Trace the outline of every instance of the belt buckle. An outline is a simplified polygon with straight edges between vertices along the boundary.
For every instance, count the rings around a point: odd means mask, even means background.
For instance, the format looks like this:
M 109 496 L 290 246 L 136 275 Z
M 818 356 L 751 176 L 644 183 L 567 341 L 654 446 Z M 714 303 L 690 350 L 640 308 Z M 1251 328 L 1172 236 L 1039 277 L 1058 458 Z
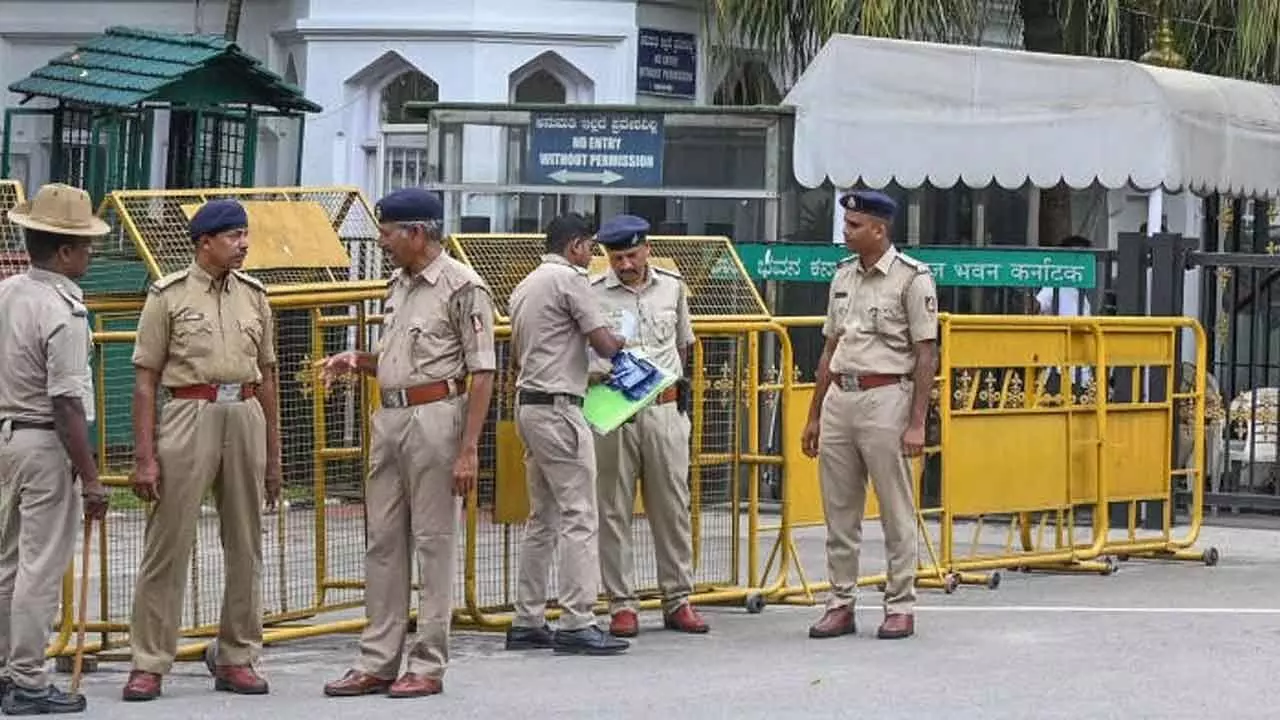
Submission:
M 238 402 L 242 401 L 242 386 L 239 384 L 220 384 L 215 385 L 216 391 L 215 404 L 224 404 Z
M 384 407 L 394 409 L 404 408 L 408 406 L 407 390 L 401 389 L 397 390 L 385 391 L 382 394 L 382 403 Z
M 860 386 L 857 375 L 849 374 L 843 374 L 839 376 L 839 383 L 842 390 L 846 392 L 854 392 L 860 390 Z

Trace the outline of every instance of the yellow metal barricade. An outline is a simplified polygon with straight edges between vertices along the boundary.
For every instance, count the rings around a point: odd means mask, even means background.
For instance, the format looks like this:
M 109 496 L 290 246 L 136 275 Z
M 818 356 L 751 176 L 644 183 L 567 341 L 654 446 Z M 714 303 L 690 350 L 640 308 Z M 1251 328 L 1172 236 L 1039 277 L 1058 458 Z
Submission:
M 756 400 L 743 392 L 744 378 L 758 376 L 757 363 L 749 349 L 749 336 L 768 319 L 764 305 L 726 238 L 652 236 L 653 263 L 680 271 L 685 283 L 698 341 L 693 350 L 691 383 L 693 400 L 690 477 L 695 587 L 692 603 L 744 602 L 759 609 L 761 592 L 740 580 L 741 517 L 758 518 L 758 496 L 743 498 L 737 480 L 744 465 L 740 418 L 756 415 Z M 515 375 L 511 370 L 506 325 L 498 327 L 500 370 L 494 404 L 494 469 L 492 483 L 481 480 L 474 508 L 468 508 L 467 601 L 464 614 L 469 624 L 489 628 L 506 627 L 515 596 L 516 571 L 523 525 L 529 511 L 523 459 L 524 449 L 514 424 Z M 476 269 L 490 285 L 500 322 L 508 321 L 507 301 L 514 286 L 538 265 L 546 247 L 544 235 L 463 234 L 451 237 L 449 252 Z M 643 516 L 641 489 L 632 530 L 635 580 L 643 609 L 661 605 L 651 535 Z M 602 271 L 607 263 L 602 253 L 593 264 L 592 271 Z M 596 609 L 604 613 L 608 608 L 601 602 Z
M 148 509 L 127 490 L 133 462 L 131 416 L 133 373 L 130 360 L 137 318 L 151 280 L 188 266 L 194 259 L 187 221 L 203 201 L 231 196 L 244 202 L 251 218 L 251 246 L 246 268 L 266 284 L 276 318 L 284 487 L 282 510 L 264 520 L 263 602 L 269 641 L 354 627 L 348 619 L 297 627 L 281 626 L 325 614 L 363 615 L 363 481 L 368 430 L 367 389 L 357 385 L 317 393 L 315 359 L 340 349 L 368 346 L 386 282 L 377 243 L 377 225 L 365 199 L 354 188 L 254 188 L 248 189 L 112 192 L 98 213 L 112 225 L 112 233 L 97 244 L 89 274 L 82 280 L 95 332 L 94 362 L 99 471 L 111 490 L 111 508 L 95 539 L 98 572 L 90 572 L 97 608 L 90 607 L 89 631 L 98 637 L 88 650 L 110 656 L 126 644 L 134 580 L 140 559 Z M 207 498 L 191 559 L 181 632 L 186 638 L 215 635 L 222 595 L 222 563 L 216 517 Z M 181 647 L 180 658 L 199 657 L 205 642 Z M 69 575 L 63 601 L 63 617 L 72 617 Z M 49 653 L 64 656 L 72 651 L 60 637 Z
M 1042 568 L 1110 573 L 1115 567 L 1111 554 L 1217 561 L 1217 550 L 1191 551 L 1203 518 L 1203 447 L 1205 348 L 1202 328 L 1191 318 L 1071 318 L 944 315 L 940 317 L 940 364 L 931 413 L 938 415 L 939 440 L 925 454 L 939 457 L 941 508 L 917 507 L 925 543 L 919 570 L 922 585 L 934 585 L 939 573 L 948 591 L 958 583 L 998 585 L 998 570 Z M 786 455 L 784 512 L 792 516 L 791 528 L 823 522 L 816 489 L 816 465 L 796 451 Z M 1193 424 L 1195 446 L 1189 468 L 1173 470 L 1170 461 L 1177 411 Z M 797 384 L 790 408 L 783 411 L 784 441 L 802 431 L 811 387 Z M 812 603 L 814 593 L 829 590 L 828 583 L 810 583 L 798 564 L 799 586 L 786 585 L 770 599 Z M 1162 523 L 1159 532 L 1142 537 L 1136 525 L 1138 503 L 1163 501 Z M 1174 538 L 1174 484 L 1185 477 L 1190 528 L 1184 538 Z M 1181 392 L 1175 382 L 1179 334 L 1194 345 L 1193 375 Z M 1108 528 L 1108 511 L 1116 502 L 1127 505 L 1129 521 L 1124 538 L 1113 537 Z M 1111 387 L 1122 373 L 1133 389 L 1122 403 Z M 777 321 L 792 327 L 820 326 L 821 318 L 781 318 Z M 1002 544 L 985 532 L 1003 525 L 1007 530 Z M 939 552 L 933 556 L 928 527 L 937 528 Z M 882 584 L 883 576 L 859 578 L 859 584 Z M 1082 515 L 1090 532 L 1079 538 L 1077 527 Z M 966 543 L 957 534 L 966 527 L 972 532 Z M 916 462 L 916 488 L 919 493 L 921 461 Z
M 1111 573 L 1115 567 L 1114 555 L 1156 555 L 1216 562 L 1217 551 L 1191 552 L 1203 519 L 1203 437 L 1206 355 L 1203 329 L 1191 318 L 1081 318 L 952 316 L 943 319 L 943 375 L 954 380 L 943 417 L 943 482 L 946 501 L 944 552 L 956 570 L 1041 567 Z M 1179 409 L 1194 426 L 1195 446 L 1189 468 L 1177 470 L 1170 467 Z M 1010 517 L 1003 551 L 982 550 L 982 520 L 993 515 Z M 1161 531 L 1154 537 L 1141 537 L 1136 528 L 1139 502 L 1162 501 Z M 1187 538 L 1175 539 L 1173 506 L 1179 478 L 1186 478 L 1190 527 Z M 1178 392 L 1179 337 L 1193 345 L 1191 392 Z M 973 518 L 975 526 L 967 553 L 960 553 L 951 542 L 957 519 Z M 1115 503 L 1128 508 L 1125 538 L 1113 538 L 1108 517 Z M 1084 538 L 1075 537 L 1082 518 L 1091 528 Z M 1055 374 L 1059 392 L 1046 391 Z
M 8 211 L 18 204 L 25 201 L 24 189 L 21 183 L 15 180 L 0 179 L 0 279 L 24 271 L 28 265 L 27 255 L 19 228 L 8 220 Z

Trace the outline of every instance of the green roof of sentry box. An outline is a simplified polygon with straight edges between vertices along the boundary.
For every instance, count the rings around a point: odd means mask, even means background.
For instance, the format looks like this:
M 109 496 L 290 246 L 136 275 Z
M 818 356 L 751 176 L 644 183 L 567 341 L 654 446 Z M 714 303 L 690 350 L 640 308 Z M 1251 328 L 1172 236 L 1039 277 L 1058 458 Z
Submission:
M 320 112 L 322 108 L 304 97 L 301 89 L 289 83 L 234 44 L 216 36 L 162 33 L 126 27 L 110 27 L 101 35 L 60 56 L 22 80 L 10 85 L 8 90 L 26 96 L 23 102 L 35 97 L 53 98 L 74 105 L 116 109 L 130 108 L 144 102 L 166 102 L 191 105 L 229 105 L 248 104 L 272 107 L 282 111 Z

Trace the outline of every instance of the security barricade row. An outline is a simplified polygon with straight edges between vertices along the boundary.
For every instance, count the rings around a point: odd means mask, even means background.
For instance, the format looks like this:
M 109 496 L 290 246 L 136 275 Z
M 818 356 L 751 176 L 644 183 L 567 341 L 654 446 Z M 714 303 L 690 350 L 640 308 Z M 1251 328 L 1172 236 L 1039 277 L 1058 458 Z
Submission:
M 1114 572 L 1117 558 L 1142 557 L 1218 562 L 1218 549 L 1193 550 L 1203 523 L 1206 349 L 1204 330 L 1192 318 L 978 316 L 940 315 L 939 361 L 924 455 L 913 462 L 922 545 L 918 584 L 953 590 L 961 584 L 999 585 L 999 569 Z M 814 461 L 800 453 L 798 445 L 813 385 L 795 385 L 782 419 L 785 468 L 783 511 L 790 529 L 823 523 Z M 789 568 L 801 579 L 766 597 L 770 601 L 809 603 L 830 585 L 808 580 L 802 567 Z M 1183 424 L 1194 445 L 1182 467 L 1173 467 L 1173 447 Z M 820 326 L 822 318 L 778 318 L 790 328 Z M 884 576 L 866 576 L 860 585 L 883 585 Z M 877 513 L 873 491 L 868 488 L 868 518 Z M 780 533 L 773 553 L 792 540 Z M 926 478 L 933 481 L 934 492 L 921 492 Z M 775 571 L 784 579 L 789 571 L 784 565 Z M 1156 518 L 1156 531 L 1141 530 Z M 1126 520 L 1115 529 L 1117 512 Z
M 1203 449 L 1198 440 L 1190 467 L 1174 471 L 1168 465 L 1173 415 L 1180 406 L 1203 428 L 1204 335 L 1190 319 L 941 317 L 941 366 L 933 413 L 938 431 L 915 470 L 923 546 L 919 584 L 953 591 L 960 583 L 996 584 L 998 569 L 1020 567 L 1106 569 L 1098 559 L 1110 554 L 1188 557 L 1199 528 Z M 364 485 L 376 388 L 370 379 L 322 387 L 316 361 L 336 351 L 371 347 L 379 335 L 385 274 L 367 201 L 354 190 L 284 188 L 216 192 L 248 200 L 267 244 L 269 297 L 276 314 L 285 489 L 283 506 L 264 523 L 264 614 L 267 644 L 363 628 Z M 692 356 L 691 506 L 697 603 L 741 603 L 756 613 L 768 602 L 809 602 L 826 586 L 809 578 L 796 550 L 796 532 L 823 523 L 816 462 L 800 453 L 800 437 L 812 392 L 787 371 L 773 377 L 760 358 L 770 354 L 782 369 L 794 366 L 790 328 L 822 320 L 770 318 L 727 238 L 652 238 L 656 261 L 682 271 L 698 337 Z M 89 651 L 106 660 L 127 653 L 128 621 L 148 510 L 130 495 L 133 332 L 148 278 L 180 267 L 191 258 L 182 230 L 203 192 L 114 193 L 103 209 L 119 230 L 95 264 L 116 274 L 88 284 L 95 337 L 94 364 L 100 473 L 112 489 L 111 512 L 92 540 L 96 567 L 90 567 Z M 542 252 L 541 235 L 451 237 L 449 250 L 490 281 L 498 314 L 498 378 L 482 442 L 479 487 L 464 502 L 454 603 L 457 627 L 503 628 L 511 621 L 522 527 L 527 510 L 521 446 L 513 424 L 514 378 L 508 361 L 506 296 Z M 180 659 L 201 658 L 215 635 L 222 594 L 222 561 L 213 512 L 201 520 L 190 566 Z M 1192 489 L 1193 528 L 1176 540 L 1168 502 L 1163 533 L 1143 536 L 1133 520 L 1124 538 L 1110 537 L 1102 510 L 1111 502 L 1127 502 L 1135 519 L 1138 503 L 1164 499 L 1179 478 Z M 342 238 L 351 267 L 279 268 L 289 240 L 303 231 Z M 632 525 L 636 583 L 647 609 L 660 603 L 647 522 Z M 1105 369 L 1094 395 L 1055 401 L 1045 383 L 1082 365 Z M 1193 389 L 1171 392 L 1179 332 L 1197 342 Z M 74 567 L 68 573 L 52 656 L 72 654 Z M 781 503 L 775 516 L 759 495 L 764 473 L 782 474 Z M 1110 378 L 1127 372 L 1141 392 L 1114 395 Z M 990 548 L 988 527 L 1001 520 L 1008 525 L 1006 542 Z M 1082 540 L 1075 537 L 1076 517 L 1089 514 L 1094 533 Z M 776 417 L 780 446 L 766 449 L 760 438 Z M 129 243 L 141 260 L 117 259 L 110 254 Z M 991 461 L 991 448 L 1017 443 L 1016 452 Z M 925 488 L 940 471 L 938 497 L 925 501 Z M 875 493 L 868 492 L 869 518 L 876 517 Z M 869 575 L 859 584 L 878 585 L 884 577 Z M 956 534 L 971 529 L 967 551 Z M 635 509 L 643 514 L 643 485 Z

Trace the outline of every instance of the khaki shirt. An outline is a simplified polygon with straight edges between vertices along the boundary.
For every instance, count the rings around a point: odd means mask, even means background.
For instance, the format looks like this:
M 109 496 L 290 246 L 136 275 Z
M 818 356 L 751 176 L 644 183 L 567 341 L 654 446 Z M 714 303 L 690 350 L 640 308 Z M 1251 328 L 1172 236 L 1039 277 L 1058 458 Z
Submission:
M 378 344 L 377 380 L 381 389 L 396 390 L 451 379 L 462 379 L 469 373 L 496 370 L 493 306 L 488 286 L 474 270 L 442 252 L 436 259 L 414 276 L 397 269 L 391 278 L 384 316 L 384 329 Z
M 194 262 L 189 268 L 166 276 L 152 285 L 140 316 L 132 361 L 133 365 L 161 372 L 161 385 L 170 388 L 207 384 L 259 383 L 262 379 L 261 369 L 277 364 L 272 313 L 264 286 L 256 278 L 234 270 L 218 281 Z
M 660 368 L 679 377 L 684 373 L 679 351 L 693 344 L 695 340 L 684 285 L 678 274 L 650 265 L 645 279 L 637 288 L 631 288 L 621 282 L 611 270 L 591 279 L 594 294 L 614 332 L 628 339 L 627 349 L 640 351 Z M 591 370 L 604 373 L 609 370 L 611 364 L 592 353 Z
M 591 291 L 586 270 L 573 265 L 562 256 L 549 254 L 542 257 L 542 263 L 514 288 L 509 301 L 515 353 L 519 367 L 516 387 L 520 389 L 585 396 L 588 376 L 587 345 L 583 338 L 595 330 L 609 325 Z
M 822 334 L 839 340 L 830 365 L 830 372 L 840 374 L 910 374 L 915 366 L 913 343 L 937 339 L 937 305 L 934 281 L 927 265 L 890 248 L 872 268 L 864 269 L 856 257 L 847 259 L 840 264 L 830 287 L 828 310 Z
M 24 273 L 12 276 L 0 282 L 0 365 L 0 418 L 43 423 L 53 421 L 53 397 L 77 397 L 81 399 L 88 423 L 95 421 L 95 403 L 90 362 L 92 355 L 92 338 L 81 287 L 63 275 L 33 267 Z

